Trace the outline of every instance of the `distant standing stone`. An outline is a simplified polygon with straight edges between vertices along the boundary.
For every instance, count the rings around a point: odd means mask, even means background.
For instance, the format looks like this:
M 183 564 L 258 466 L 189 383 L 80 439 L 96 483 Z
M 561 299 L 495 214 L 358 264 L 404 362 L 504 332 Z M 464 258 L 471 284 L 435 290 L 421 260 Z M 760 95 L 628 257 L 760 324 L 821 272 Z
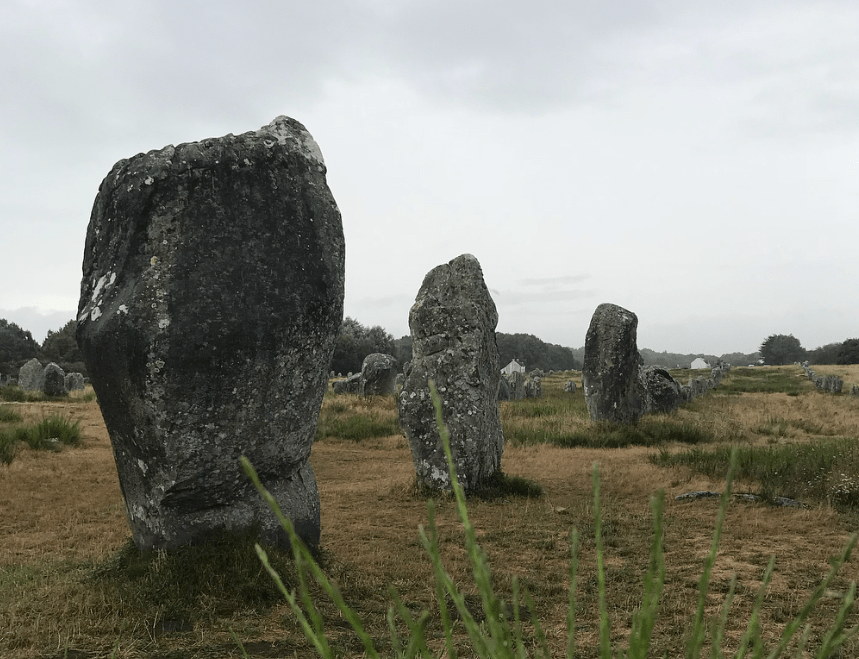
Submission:
M 373 353 L 366 356 L 362 364 L 361 378 L 359 384 L 359 395 L 365 397 L 373 396 L 396 395 L 397 360 L 393 356 L 380 353 Z
M 302 124 L 288 117 L 279 117 L 258 131 L 172 146 L 117 162 L 99 188 L 87 233 L 76 333 L 112 442 L 132 535 L 138 548 L 168 548 L 205 539 L 216 530 L 258 531 L 264 541 L 285 545 L 286 535 L 241 469 L 238 457 L 247 456 L 304 541 L 311 546 L 318 544 L 320 529 L 319 496 L 309 457 L 336 338 L 341 324 L 344 287 L 344 241 L 340 214 L 326 182 L 326 169 L 320 149 Z
M 409 442 L 418 479 L 432 488 L 450 489 L 450 482 L 447 464 L 441 444 L 428 384 L 429 380 L 434 380 L 442 402 L 442 415 L 451 437 L 451 446 L 458 477 L 466 491 L 477 487 L 500 468 L 504 442 L 497 401 L 500 376 L 495 331 L 498 319 L 496 307 L 485 284 L 480 264 L 474 256 L 465 254 L 433 269 L 426 276 L 408 316 L 414 348 L 411 365 L 398 400 L 401 425 Z
M 85 377 L 80 373 L 70 373 L 65 375 L 65 387 L 67 391 L 85 390 Z
M 48 396 L 63 396 L 68 393 L 65 385 L 66 375 L 64 371 L 56 364 L 51 362 L 44 369 L 44 378 L 43 391 Z
M 565 392 L 573 394 L 576 392 L 577 385 L 576 385 L 575 381 L 571 380 L 570 380 L 565 383 L 564 390 Z
M 540 398 L 542 395 L 542 379 L 540 376 L 536 376 L 532 374 L 526 381 L 524 386 L 526 398 Z
M 600 304 L 595 311 L 586 335 L 584 362 L 582 373 L 585 399 L 592 420 L 606 420 L 622 423 L 631 423 L 637 421 L 645 411 L 645 391 L 639 379 L 639 367 L 643 362 L 637 349 L 637 318 L 634 313 L 614 304 Z
M 506 380 L 509 386 L 509 400 L 521 400 L 525 398 L 525 374 L 519 371 L 512 371 Z
M 666 413 L 675 409 L 683 400 L 679 383 L 673 378 L 667 370 L 654 366 L 640 368 L 640 381 L 646 392 L 645 401 L 645 413 L 661 412 Z
M 43 391 L 44 387 L 44 368 L 37 358 L 32 358 L 19 369 L 18 381 L 18 385 L 22 390 L 29 391 Z
M 506 377 L 502 374 L 499 381 L 498 400 L 501 401 L 506 401 L 510 400 L 510 389 Z

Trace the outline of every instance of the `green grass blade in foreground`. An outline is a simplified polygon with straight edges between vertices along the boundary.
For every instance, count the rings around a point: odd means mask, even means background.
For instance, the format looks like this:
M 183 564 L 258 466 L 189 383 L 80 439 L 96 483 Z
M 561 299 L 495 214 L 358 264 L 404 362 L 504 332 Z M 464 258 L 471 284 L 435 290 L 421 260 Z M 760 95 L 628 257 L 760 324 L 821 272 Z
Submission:
M 299 575 L 306 568 L 335 604 L 352 627 L 364 645 L 367 656 L 376 659 L 380 658 L 369 635 L 365 631 L 356 613 L 347 605 L 338 589 L 333 586 L 321 570 L 308 549 L 297 535 L 290 520 L 283 515 L 277 502 L 262 484 L 255 470 L 246 457 L 242 456 L 241 463 L 246 473 L 252 480 L 257 490 L 272 510 L 287 533 L 296 556 L 300 558 L 296 566 Z M 311 604 L 311 614 L 318 615 L 321 626 L 321 616 L 312 604 L 306 585 L 302 579 L 302 600 Z M 263 560 L 265 552 L 259 549 L 260 558 L 273 578 L 277 575 L 276 571 L 267 564 L 267 560 Z M 320 645 L 327 647 L 327 641 L 321 632 Z M 285 593 L 286 589 L 279 583 L 278 588 Z M 325 653 L 324 657 L 334 656 Z
M 663 526 L 664 492 L 660 490 L 657 495 L 651 499 L 651 506 L 654 516 L 654 530 L 650 553 L 648 569 L 644 578 L 644 592 L 641 608 L 634 614 L 630 634 L 629 647 L 627 659 L 646 659 L 658 612 L 665 577 L 664 558 L 664 535 Z
M 611 659 L 610 634 L 610 623 L 607 611 L 603 548 L 602 543 L 602 535 L 599 470 L 596 461 L 593 466 L 594 523 L 595 527 L 595 535 L 597 570 L 599 612 L 600 659 Z
M 831 566 L 827 575 L 816 588 L 795 619 L 789 623 L 785 628 L 778 646 L 768 655 L 768 659 L 779 657 L 799 627 L 805 623 L 817 603 L 823 596 L 829 588 L 837 573 L 844 564 L 848 562 L 857 541 L 857 534 L 854 534 L 850 539 L 840 555 L 831 560 Z M 833 633 L 833 641 L 838 635 L 839 619 L 835 620 L 829 631 Z M 855 594 L 855 582 L 853 582 L 848 594 L 842 601 L 852 600 Z M 832 645 L 833 651 L 841 644 Z M 839 624 L 843 625 L 843 621 Z
M 725 517 L 730 499 L 730 494 L 736 461 L 736 448 L 731 454 L 731 461 L 728 471 L 725 488 L 721 496 L 714 534 L 709 553 L 705 561 L 704 569 L 699 582 L 699 598 L 698 607 L 693 622 L 693 627 L 687 644 L 686 659 L 698 659 L 704 643 L 705 632 L 704 627 L 704 613 L 707 593 L 709 588 L 710 579 L 718 548 Z
M 437 530 L 435 523 L 435 505 L 431 499 L 428 503 L 428 515 L 429 537 L 425 532 L 423 526 L 419 526 L 419 534 L 423 545 L 430 557 L 433 566 L 436 586 L 435 590 L 437 603 L 440 613 L 445 636 L 448 659 L 457 659 L 457 654 L 453 643 L 451 618 L 447 607 L 445 595 L 447 591 L 446 584 L 446 575 L 441 562 Z
M 577 582 L 578 560 L 579 534 L 577 530 L 573 529 L 571 535 L 571 555 L 569 572 L 570 578 L 567 619 L 567 628 L 568 632 L 566 649 L 567 653 L 567 659 L 574 659 L 575 653 L 575 631 L 576 607 L 577 603 L 576 598 Z
M 465 532 L 466 549 L 469 556 L 476 585 L 480 593 L 487 626 L 489 630 L 489 636 L 486 640 L 493 658 L 512 655 L 514 641 L 508 625 L 501 614 L 500 602 L 494 593 L 491 582 L 491 574 L 485 554 L 478 545 L 474 528 L 469 519 L 465 501 L 464 491 L 457 477 L 450 442 L 449 434 L 443 422 L 441 401 L 433 381 L 429 381 L 429 386 L 432 400 L 436 413 L 436 420 L 447 461 L 458 513 Z

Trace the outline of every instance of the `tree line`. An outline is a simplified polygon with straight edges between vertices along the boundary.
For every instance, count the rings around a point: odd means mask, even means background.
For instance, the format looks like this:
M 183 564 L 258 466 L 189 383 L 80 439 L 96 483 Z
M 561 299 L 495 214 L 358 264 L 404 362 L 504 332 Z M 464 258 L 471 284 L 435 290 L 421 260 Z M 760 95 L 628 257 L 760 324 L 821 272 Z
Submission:
M 830 343 L 812 350 L 808 350 L 802 347 L 800 340 L 790 334 L 774 334 L 767 337 L 762 344 L 760 350 L 765 365 L 780 365 L 806 361 L 816 365 L 825 364 L 846 365 L 859 363 L 859 338 L 851 338 L 839 343 Z
M 56 331 L 48 331 L 46 338 L 41 345 L 33 339 L 31 332 L 23 329 L 15 323 L 0 318 L 0 374 L 16 376 L 21 366 L 31 359 L 36 358 L 44 363 L 53 362 L 62 368 L 66 373 L 77 372 L 87 375 L 86 366 L 75 339 L 76 321 L 71 319 L 61 328 Z

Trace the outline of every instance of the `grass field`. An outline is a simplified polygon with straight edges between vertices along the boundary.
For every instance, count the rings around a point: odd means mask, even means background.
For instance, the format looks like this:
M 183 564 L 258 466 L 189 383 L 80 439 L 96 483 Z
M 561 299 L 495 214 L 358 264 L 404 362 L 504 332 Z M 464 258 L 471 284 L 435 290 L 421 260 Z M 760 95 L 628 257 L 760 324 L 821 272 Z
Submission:
M 722 490 L 729 446 L 745 451 L 735 490 L 799 497 L 804 507 L 786 508 L 737 500 L 729 504 L 706 607 L 707 615 L 718 615 L 735 576 L 736 582 L 723 645 L 727 652 L 738 647 L 771 555 L 777 559 L 760 615 L 763 642 L 771 644 L 829 569 L 829 557 L 838 554 L 859 524 L 859 503 L 851 483 L 859 483 L 859 466 L 853 456 L 859 432 L 859 398 L 818 393 L 798 367 L 734 369 L 716 390 L 669 415 L 654 415 L 631 429 L 592 424 L 587 417 L 578 374 L 556 374 L 543 379 L 543 399 L 501 403 L 506 442 L 502 468 L 506 476 L 540 486 L 513 496 L 469 499 L 469 516 L 490 563 L 495 589 L 510 601 L 514 577 L 530 592 L 552 656 L 565 656 L 569 559 L 574 527 L 581 534 L 576 629 L 580 657 L 599 657 L 598 585 L 591 473 L 593 462 L 600 463 L 606 598 L 613 646 L 621 649 L 639 605 L 652 535 L 651 496 L 664 489 L 665 583 L 649 656 L 682 657 L 697 601 L 698 580 L 709 549 L 718 505 L 715 500 L 674 501 L 676 495 L 695 490 Z M 13 461 L 0 469 L 0 657 L 55 658 L 143 657 L 164 659 L 241 656 L 236 638 L 250 657 L 316 656 L 263 570 L 247 537 L 225 537 L 213 548 L 140 554 L 131 545 L 109 441 L 95 400 L 0 403 L 0 432 L 58 415 L 82 431 L 79 443 L 51 451 L 35 450 L 20 441 Z M 321 566 L 359 616 L 381 651 L 390 649 L 386 616 L 394 586 L 409 612 L 432 611 L 427 628 L 429 645 L 440 654 L 445 640 L 434 598 L 433 568 L 420 543 L 417 528 L 427 520 L 427 501 L 416 486 L 407 441 L 397 432 L 394 399 L 363 400 L 326 395 L 311 460 L 319 485 L 322 508 Z M 445 566 L 478 616 L 480 608 L 453 499 L 444 495 L 435 503 L 440 546 Z M 809 647 L 816 647 L 858 570 L 855 557 L 844 567 L 810 618 Z M 363 648 L 335 606 L 314 586 L 310 587 L 337 656 L 362 657 Z M 270 556 L 289 583 L 296 579 L 289 557 L 272 550 Z M 830 367 L 845 380 L 845 391 L 859 381 L 858 367 Z M 524 625 L 527 651 L 540 645 L 532 627 Z M 472 656 L 462 630 L 457 637 L 461 657 Z M 575 395 L 564 394 L 562 384 L 572 377 L 579 384 Z M 859 656 L 855 638 L 837 656 Z

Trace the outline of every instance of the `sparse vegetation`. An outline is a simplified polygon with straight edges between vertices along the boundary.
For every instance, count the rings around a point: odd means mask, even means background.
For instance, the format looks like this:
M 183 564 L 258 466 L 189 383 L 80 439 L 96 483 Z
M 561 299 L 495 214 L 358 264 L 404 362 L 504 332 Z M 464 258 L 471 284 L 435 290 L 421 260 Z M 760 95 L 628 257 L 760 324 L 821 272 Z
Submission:
M 737 451 L 737 479 L 752 485 L 762 497 L 772 500 L 779 496 L 799 499 L 805 503 L 827 503 L 840 507 L 859 509 L 859 438 L 844 438 L 811 443 L 736 447 L 726 446 L 687 449 L 676 453 L 662 451 L 651 459 L 658 466 L 685 466 L 698 473 L 717 478 L 729 464 L 732 449 Z
M 789 395 L 796 395 L 806 392 L 814 391 L 814 387 L 799 367 L 788 366 L 783 368 L 777 369 L 762 367 L 731 368 L 730 377 L 723 379 L 722 383 L 712 393 L 719 395 L 728 395 L 746 393 L 785 393 Z
M 76 445 L 80 443 L 81 435 L 79 422 L 72 422 L 64 417 L 57 415 L 50 415 L 33 424 L 27 425 L 20 425 L 7 429 L 0 429 L 0 459 L 7 464 L 11 463 L 16 454 L 17 442 L 24 442 L 31 450 L 59 450 L 64 445 Z
M 0 387 L 0 400 L 11 402 L 24 402 L 29 400 L 28 394 L 16 386 L 6 386 L 4 387 Z
M 326 395 L 321 410 L 316 435 L 317 440 L 333 437 L 357 442 L 368 439 L 401 434 L 395 398 L 391 396 L 381 396 L 362 398 L 347 394 L 342 396 Z
M 8 406 L 0 406 L 0 423 L 13 423 L 22 421 L 23 418 L 19 412 L 13 408 Z

